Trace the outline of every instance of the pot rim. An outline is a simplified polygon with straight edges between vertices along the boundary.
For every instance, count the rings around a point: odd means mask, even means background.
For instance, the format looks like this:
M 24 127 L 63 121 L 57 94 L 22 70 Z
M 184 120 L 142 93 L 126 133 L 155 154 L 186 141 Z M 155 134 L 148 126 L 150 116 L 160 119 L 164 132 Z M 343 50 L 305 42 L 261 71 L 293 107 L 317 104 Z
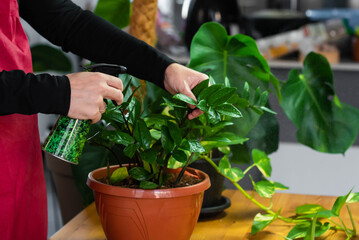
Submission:
M 203 180 L 199 183 L 194 185 L 183 187 L 163 189 L 143 189 L 127 188 L 115 186 L 108 185 L 100 182 L 95 179 L 94 175 L 98 175 L 96 178 L 103 176 L 107 171 L 107 167 L 103 167 L 93 171 L 88 174 L 87 185 L 94 191 L 100 192 L 109 195 L 126 197 L 137 198 L 170 198 L 181 197 L 196 194 L 203 192 L 210 187 L 210 182 L 209 177 L 207 174 L 200 170 L 192 168 L 187 168 L 186 172 L 197 176 Z M 113 165 L 109 168 L 117 168 L 119 165 Z M 174 172 L 180 171 L 182 169 L 173 169 Z

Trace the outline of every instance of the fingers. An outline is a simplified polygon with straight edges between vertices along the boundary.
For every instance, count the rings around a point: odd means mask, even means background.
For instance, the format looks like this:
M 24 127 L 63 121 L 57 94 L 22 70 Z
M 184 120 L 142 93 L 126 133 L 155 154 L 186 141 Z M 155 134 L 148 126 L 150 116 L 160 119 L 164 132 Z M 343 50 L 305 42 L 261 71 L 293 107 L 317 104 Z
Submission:
M 114 77 L 110 75 L 106 75 L 107 77 L 106 81 L 108 86 L 118 89 L 122 92 L 123 90 L 123 84 L 120 78 Z
M 103 94 L 103 98 L 110 99 L 116 101 L 116 102 L 119 106 L 121 104 L 123 100 L 123 96 L 122 91 L 111 87 L 110 88 L 109 86 Z
M 106 110 L 106 106 L 107 107 L 106 103 L 103 101 L 99 109 L 99 111 L 102 115 Z
M 195 110 L 191 112 L 188 116 L 188 119 L 191 120 L 198 117 L 203 114 L 203 111 L 199 109 L 195 109 Z

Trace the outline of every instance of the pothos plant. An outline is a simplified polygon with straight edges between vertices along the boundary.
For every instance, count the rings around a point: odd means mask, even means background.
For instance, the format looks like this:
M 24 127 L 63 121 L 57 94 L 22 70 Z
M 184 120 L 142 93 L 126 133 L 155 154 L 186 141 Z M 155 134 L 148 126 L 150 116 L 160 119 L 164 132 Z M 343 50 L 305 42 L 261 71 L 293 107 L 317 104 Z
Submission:
M 233 119 L 234 124 L 228 128 L 240 136 L 247 136 L 250 140 L 245 143 L 245 148 L 238 146 L 230 146 L 233 154 L 232 163 L 243 157 L 249 156 L 253 163 L 249 168 L 242 173 L 238 173 L 236 179 L 225 174 L 233 169 L 229 163 L 226 167 L 220 164 L 220 169 L 208 159 L 207 159 L 217 171 L 224 175 L 250 200 L 268 214 L 257 214 L 253 222 L 252 235 L 263 229 L 276 219 L 282 220 L 295 225 L 285 238 L 290 239 L 304 238 L 309 239 L 314 239 L 330 229 L 341 230 L 345 231 L 349 239 L 357 233 L 348 203 L 358 202 L 358 193 L 352 193 L 339 197 L 331 209 L 327 210 L 321 206 L 312 204 L 300 206 L 296 209 L 297 216 L 291 218 L 287 218 L 280 215 L 280 211 L 273 210 L 272 206 L 268 207 L 262 205 L 252 196 L 243 190 L 237 182 L 247 173 L 249 169 L 256 166 L 262 172 L 264 179 L 258 182 L 253 182 L 254 189 L 262 197 L 270 199 L 276 190 L 283 190 L 287 188 L 281 184 L 269 180 L 271 169 L 270 161 L 267 155 L 277 149 L 278 141 L 278 125 L 270 111 L 263 111 L 270 107 L 268 103 L 264 102 L 256 108 L 250 107 L 259 91 L 274 92 L 284 112 L 297 128 L 297 138 L 299 142 L 321 152 L 330 153 L 344 153 L 354 142 L 359 132 L 359 110 L 347 104 L 341 102 L 335 92 L 333 82 L 333 73 L 327 60 L 322 56 L 312 52 L 306 57 L 301 74 L 298 69 L 291 71 L 286 82 L 280 82 L 271 72 L 267 62 L 259 52 L 255 42 L 252 38 L 239 34 L 232 36 L 227 35 L 226 30 L 220 25 L 216 23 L 207 23 L 202 26 L 194 37 L 191 46 L 191 56 L 189 67 L 199 71 L 210 73 L 219 83 L 223 83 L 227 86 L 235 86 L 241 98 L 241 91 L 245 86 L 249 86 L 249 104 L 242 110 L 243 118 Z M 340 211 L 346 205 L 353 223 L 352 230 L 345 226 L 340 216 Z M 332 218 L 339 218 L 337 222 Z

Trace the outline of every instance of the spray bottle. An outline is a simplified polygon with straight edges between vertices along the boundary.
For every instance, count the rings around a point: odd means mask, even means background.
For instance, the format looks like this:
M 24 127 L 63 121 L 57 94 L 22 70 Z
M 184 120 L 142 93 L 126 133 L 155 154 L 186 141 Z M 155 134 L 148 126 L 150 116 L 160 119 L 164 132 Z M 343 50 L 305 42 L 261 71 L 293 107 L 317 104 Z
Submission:
M 89 131 L 91 120 L 85 120 L 73 119 L 66 116 L 60 116 L 57 121 L 54 127 L 45 141 L 42 147 L 43 150 L 56 157 L 67 162 L 77 165 L 87 138 L 87 135 Z M 99 72 L 111 75 L 117 77 L 120 73 L 125 73 L 127 69 L 122 66 L 110 64 L 94 64 L 84 68 L 85 71 L 94 72 Z M 115 105 L 117 105 L 115 101 Z

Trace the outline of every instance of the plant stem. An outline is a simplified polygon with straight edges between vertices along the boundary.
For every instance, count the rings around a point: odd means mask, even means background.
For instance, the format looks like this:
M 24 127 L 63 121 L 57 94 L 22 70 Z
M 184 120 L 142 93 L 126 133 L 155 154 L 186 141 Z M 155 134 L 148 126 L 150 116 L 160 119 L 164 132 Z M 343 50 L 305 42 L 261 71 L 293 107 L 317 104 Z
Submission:
M 226 176 L 221 172 L 217 166 L 212 160 L 207 157 L 204 157 L 204 159 L 208 162 L 215 168 L 217 172 L 226 178 L 231 181 L 231 182 L 247 199 L 251 201 L 257 206 L 268 213 L 272 215 L 275 215 L 278 214 L 263 205 L 259 202 L 252 196 L 247 193 L 239 184 L 230 178 Z M 290 218 L 284 217 L 280 215 L 279 214 L 277 218 L 287 223 L 295 223 L 302 222 L 302 220 L 297 220 Z
M 102 147 L 106 149 L 112 153 L 116 160 L 119 166 L 122 167 L 122 165 L 120 161 L 120 160 L 117 155 L 111 148 L 106 146 L 106 145 L 101 144 L 93 140 L 91 140 L 88 142 Z
M 189 158 L 185 164 L 182 168 L 175 182 L 175 185 L 177 185 L 180 181 L 184 174 L 184 173 L 192 159 L 194 155 L 194 152 L 192 152 Z
M 350 218 L 353 229 L 353 234 L 355 237 L 356 233 L 356 226 L 354 222 L 354 221 L 350 208 L 348 204 L 346 203 L 347 208 Z
M 317 214 L 316 214 L 313 220 L 311 228 L 311 240 L 315 240 L 315 231 L 317 218 Z
M 341 217 L 339 215 L 338 217 L 342 225 L 342 227 L 343 227 L 345 232 L 348 237 L 350 236 L 351 237 L 350 231 L 348 229 L 344 223 Z

